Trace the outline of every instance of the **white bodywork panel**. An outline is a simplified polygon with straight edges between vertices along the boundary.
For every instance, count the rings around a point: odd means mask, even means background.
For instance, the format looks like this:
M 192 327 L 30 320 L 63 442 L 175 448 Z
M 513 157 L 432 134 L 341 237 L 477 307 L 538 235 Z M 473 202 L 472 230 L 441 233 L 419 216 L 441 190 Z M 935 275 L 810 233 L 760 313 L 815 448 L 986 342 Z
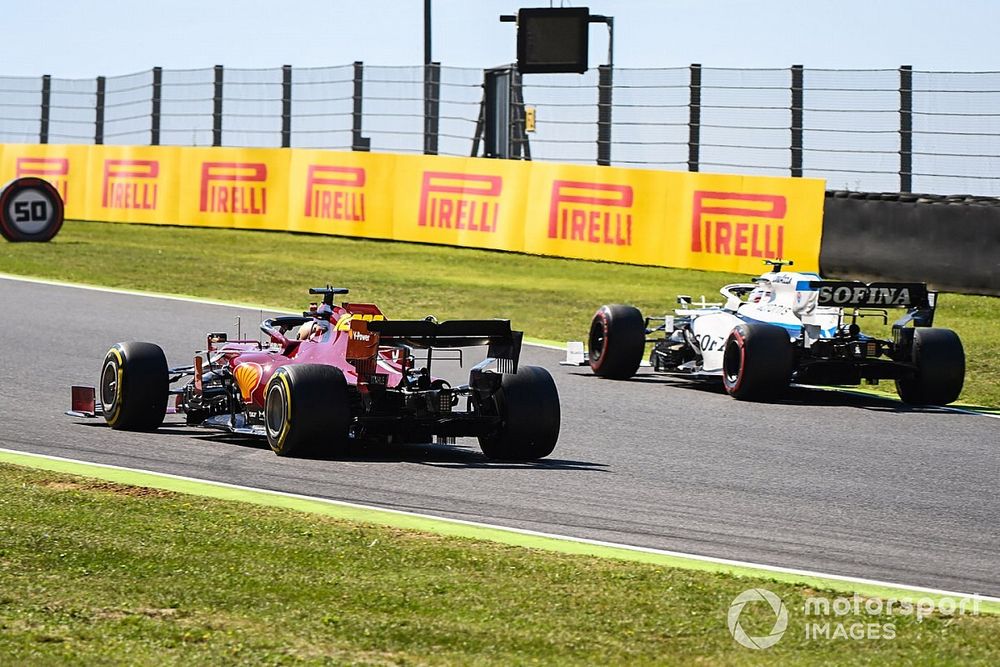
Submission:
M 692 319 L 691 326 L 692 332 L 701 350 L 702 356 L 702 371 L 707 372 L 721 372 L 722 367 L 723 349 L 726 339 L 734 327 L 742 321 L 733 314 L 721 309 L 717 309 L 713 311 L 706 310 Z
M 690 329 L 702 356 L 701 372 L 721 374 L 724 342 L 735 325 L 748 321 L 756 321 L 781 326 L 788 331 L 790 339 L 797 339 L 804 334 L 806 348 L 817 339 L 833 337 L 840 323 L 842 311 L 838 308 L 817 306 L 817 291 L 809 287 L 809 282 L 822 280 L 817 274 L 792 272 L 768 272 L 751 283 L 725 285 L 719 292 L 727 299 L 720 307 L 686 308 L 675 311 L 677 316 L 691 317 Z

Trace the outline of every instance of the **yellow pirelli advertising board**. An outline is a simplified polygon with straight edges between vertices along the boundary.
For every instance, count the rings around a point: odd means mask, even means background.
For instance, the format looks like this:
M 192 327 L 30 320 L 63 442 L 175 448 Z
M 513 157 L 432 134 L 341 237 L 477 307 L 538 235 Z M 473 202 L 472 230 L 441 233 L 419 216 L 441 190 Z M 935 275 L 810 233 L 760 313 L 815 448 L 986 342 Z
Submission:
M 398 156 L 394 194 L 393 239 L 523 252 L 524 202 L 527 198 L 529 173 L 518 162 L 467 158 L 448 158 L 433 160 L 420 156 Z
M 5 180 L 20 176 L 39 176 L 53 183 L 65 199 L 67 219 L 278 230 L 429 243 L 614 262 L 747 273 L 758 273 L 763 258 L 793 258 L 801 270 L 818 270 L 825 183 L 814 179 L 659 171 L 538 162 L 297 149 L 47 145 L 0 145 L 0 176 Z
M 73 219 L 84 219 L 83 203 L 90 173 L 88 163 L 90 146 L 66 145 L 49 145 L 3 144 L 0 148 L 0 179 L 4 182 L 15 178 L 31 176 L 41 178 L 51 183 L 62 196 L 65 208 L 65 217 Z
M 393 239 L 393 188 L 397 156 L 389 154 L 347 153 L 316 150 L 295 149 L 291 151 L 288 187 L 288 215 L 286 228 L 293 231 L 359 237 Z

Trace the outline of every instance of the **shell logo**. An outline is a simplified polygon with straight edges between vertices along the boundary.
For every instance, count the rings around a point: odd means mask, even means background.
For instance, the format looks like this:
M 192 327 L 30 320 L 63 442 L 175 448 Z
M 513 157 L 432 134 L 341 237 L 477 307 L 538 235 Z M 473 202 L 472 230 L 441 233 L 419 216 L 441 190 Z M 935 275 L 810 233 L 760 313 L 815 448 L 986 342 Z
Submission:
M 259 364 L 250 362 L 245 362 L 238 365 L 233 372 L 236 382 L 241 392 L 242 397 L 245 402 L 249 402 L 252 393 L 259 384 L 262 376 L 262 368 Z

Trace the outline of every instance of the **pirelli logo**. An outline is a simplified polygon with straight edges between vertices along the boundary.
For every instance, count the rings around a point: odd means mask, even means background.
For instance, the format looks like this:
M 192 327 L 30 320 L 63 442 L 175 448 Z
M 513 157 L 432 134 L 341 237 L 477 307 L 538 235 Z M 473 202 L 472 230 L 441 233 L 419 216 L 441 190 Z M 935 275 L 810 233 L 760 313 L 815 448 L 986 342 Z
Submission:
M 363 190 L 366 180 L 365 168 L 318 165 L 309 165 L 307 170 L 305 203 L 304 212 L 305 217 L 352 222 L 363 222 L 365 218 L 365 194 Z
M 126 209 L 155 210 L 157 206 L 159 167 L 159 160 L 143 160 L 109 159 L 104 161 L 102 193 L 102 207 L 113 209 Z
M 418 220 L 418 226 L 483 232 L 490 233 L 497 231 L 499 200 L 502 190 L 502 176 L 426 171 L 423 175 Z
M 634 193 L 631 186 L 575 181 L 555 180 L 551 194 L 548 233 L 548 237 L 588 243 L 627 246 L 632 246 L 632 209 L 634 201 Z
M 15 164 L 16 177 L 32 176 L 41 178 L 49 182 L 56 188 L 63 200 L 64 204 L 68 204 L 68 179 L 70 166 L 68 158 L 46 157 L 17 157 Z
M 223 162 L 202 162 L 199 211 L 203 212 L 216 213 L 232 213 L 250 215 L 264 215 L 267 211 L 267 165 L 263 163 Z
M 691 251 L 699 253 L 766 258 L 783 257 L 787 198 L 781 195 L 702 191 L 694 191 L 691 231 Z

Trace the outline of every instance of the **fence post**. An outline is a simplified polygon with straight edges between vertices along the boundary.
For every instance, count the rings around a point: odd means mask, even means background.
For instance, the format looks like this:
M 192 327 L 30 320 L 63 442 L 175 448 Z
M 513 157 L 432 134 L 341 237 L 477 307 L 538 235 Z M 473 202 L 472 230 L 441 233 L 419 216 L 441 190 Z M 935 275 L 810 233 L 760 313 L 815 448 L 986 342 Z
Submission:
M 688 171 L 693 172 L 699 172 L 700 150 L 701 104 L 702 70 L 701 64 L 690 64 L 690 91 L 689 114 Z
M 530 144 L 526 130 L 526 110 L 523 95 L 523 76 L 514 66 L 511 70 L 510 103 L 511 141 L 511 158 L 518 159 L 531 160 Z
M 599 72 L 598 91 L 598 114 L 597 165 L 610 166 L 611 162 L 612 99 L 613 89 L 613 70 L 611 65 L 603 65 L 598 68 Z
M 96 107 L 95 130 L 95 136 L 94 141 L 95 145 L 102 145 L 104 142 L 104 127 L 105 105 L 106 79 L 104 76 L 98 76 L 96 83 Z
M 152 146 L 160 146 L 161 111 L 162 87 L 162 67 L 154 67 L 152 72 L 153 76 L 152 85 L 151 133 L 150 142 Z
M 793 65 L 791 69 L 791 158 L 790 173 L 792 177 L 802 177 L 803 173 L 803 95 L 804 69 L 802 65 Z
M 45 74 L 42 78 L 41 103 L 41 108 L 39 138 L 39 144 L 47 144 L 49 140 L 50 109 L 51 101 L 51 75 Z
M 438 155 L 439 116 L 440 100 L 440 62 L 431 62 L 424 65 L 424 155 Z
M 291 106 L 292 84 L 292 65 L 282 65 L 282 116 L 281 147 L 286 148 L 290 147 L 291 133 Z
M 900 192 L 912 192 L 912 89 L 912 66 L 904 65 L 899 68 L 900 84 Z
M 213 135 L 212 146 L 217 147 L 222 145 L 223 91 L 223 65 L 215 65 L 214 70 L 213 116 Z
M 363 61 L 355 61 L 353 64 L 353 100 L 352 123 L 352 151 L 370 151 L 370 139 L 362 136 L 363 83 Z

